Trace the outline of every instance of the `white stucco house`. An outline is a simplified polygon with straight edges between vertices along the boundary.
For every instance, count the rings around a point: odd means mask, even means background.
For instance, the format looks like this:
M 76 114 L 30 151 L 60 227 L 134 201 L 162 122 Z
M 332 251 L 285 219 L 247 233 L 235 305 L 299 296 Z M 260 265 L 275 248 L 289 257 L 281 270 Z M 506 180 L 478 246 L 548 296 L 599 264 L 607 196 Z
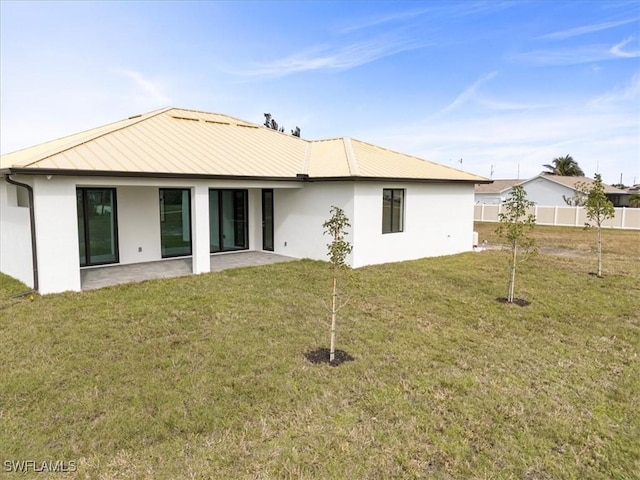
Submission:
M 333 204 L 344 209 L 351 222 L 349 240 L 354 248 L 347 261 L 353 267 L 464 252 L 472 249 L 474 184 L 490 181 L 484 178 L 350 138 L 310 141 L 224 115 L 169 107 L 5 155 L 0 158 L 0 270 L 44 293 L 81 290 L 81 270 L 103 266 L 150 262 L 173 257 L 191 257 L 193 273 L 209 272 L 216 255 L 239 250 L 265 250 L 293 257 L 326 260 L 326 239 L 321 228 Z
M 588 187 L 593 184 L 594 180 L 583 176 L 564 176 L 542 173 L 527 180 L 513 179 L 496 180 L 490 184 L 478 184 L 475 188 L 475 203 L 494 204 L 503 203 L 509 195 L 512 187 L 516 185 L 521 185 L 527 193 L 527 199 L 540 206 L 554 206 L 565 207 L 569 204 L 564 200 L 576 197 L 578 184 L 584 184 Z M 603 184 L 607 197 L 617 206 L 628 206 L 627 192 L 607 184 Z

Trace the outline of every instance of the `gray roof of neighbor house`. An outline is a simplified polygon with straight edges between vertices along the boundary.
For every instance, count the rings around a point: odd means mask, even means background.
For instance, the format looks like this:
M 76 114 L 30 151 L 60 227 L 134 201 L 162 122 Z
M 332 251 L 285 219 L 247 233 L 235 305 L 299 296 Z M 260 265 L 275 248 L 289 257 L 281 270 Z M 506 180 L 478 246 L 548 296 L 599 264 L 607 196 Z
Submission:
M 226 115 L 174 108 L 165 108 L 4 155 L 0 156 L 0 170 L 13 173 L 54 174 L 173 176 L 218 177 L 252 177 L 285 179 L 306 178 L 310 179 L 371 178 L 430 181 L 490 182 L 486 178 L 350 138 L 310 141 L 237 119 Z
M 475 193 L 480 194 L 498 194 L 512 187 L 517 184 L 521 183 L 525 180 L 519 179 L 500 179 L 496 180 L 493 180 L 493 183 L 487 184 L 477 184 L 475 187 Z
M 594 182 L 594 179 L 583 176 L 565 176 L 542 173 L 521 183 L 525 184 L 538 178 L 543 178 L 556 183 L 570 188 L 575 190 L 580 184 L 584 185 L 588 190 Z M 605 193 L 610 194 L 623 194 L 627 192 L 607 184 L 603 183 Z

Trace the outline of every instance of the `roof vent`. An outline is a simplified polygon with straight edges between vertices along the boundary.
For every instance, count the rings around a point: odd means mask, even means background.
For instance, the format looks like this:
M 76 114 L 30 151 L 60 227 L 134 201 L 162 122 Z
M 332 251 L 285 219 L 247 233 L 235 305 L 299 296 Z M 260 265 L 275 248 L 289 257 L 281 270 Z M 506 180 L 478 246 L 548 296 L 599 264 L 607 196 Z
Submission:
M 184 117 L 178 116 L 172 116 L 172 118 L 177 119 L 184 120 L 195 121 L 199 121 L 199 119 L 195 118 Z

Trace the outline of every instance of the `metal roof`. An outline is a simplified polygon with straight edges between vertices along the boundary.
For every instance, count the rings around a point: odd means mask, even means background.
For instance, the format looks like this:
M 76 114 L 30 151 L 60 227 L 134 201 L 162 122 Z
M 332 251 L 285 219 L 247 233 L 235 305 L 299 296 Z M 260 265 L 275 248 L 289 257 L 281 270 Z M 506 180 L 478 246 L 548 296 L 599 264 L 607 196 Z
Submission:
M 141 115 L 32 147 L 0 156 L 0 168 L 22 173 L 51 173 L 113 175 L 123 174 L 227 176 L 273 178 L 295 178 L 304 175 L 310 179 L 355 178 L 489 182 L 486 178 L 349 138 L 310 141 L 225 115 L 174 108 L 168 108 Z
M 539 178 L 542 178 L 567 187 L 575 190 L 582 183 L 588 190 L 596 180 L 583 176 L 564 176 L 545 173 L 542 173 L 534 177 L 522 182 L 527 183 Z M 624 190 L 622 190 L 607 184 L 603 182 L 604 192 L 608 194 L 623 194 L 628 193 Z
M 475 193 L 482 194 L 498 194 L 503 192 L 520 183 L 525 181 L 521 179 L 498 179 L 493 181 L 493 183 L 489 184 L 479 184 L 475 186 Z

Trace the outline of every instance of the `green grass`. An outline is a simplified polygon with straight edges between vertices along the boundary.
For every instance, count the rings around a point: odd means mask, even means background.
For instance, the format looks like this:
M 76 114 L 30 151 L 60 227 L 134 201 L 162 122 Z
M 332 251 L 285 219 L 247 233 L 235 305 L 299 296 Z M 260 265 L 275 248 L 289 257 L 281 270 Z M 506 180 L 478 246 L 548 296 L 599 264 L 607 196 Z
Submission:
M 640 233 L 612 232 L 607 275 L 601 279 L 590 276 L 593 258 L 542 254 L 521 265 L 515 295 L 533 302 L 525 308 L 494 301 L 507 292 L 507 257 L 497 250 L 363 268 L 350 273 L 347 282 L 350 301 L 340 313 L 337 346 L 356 358 L 338 367 L 308 364 L 303 353 L 329 343 L 330 268 L 323 262 L 302 261 L 57 295 L 9 298 L 26 287 L 6 277 L 0 277 L 0 452 L 3 469 L 5 460 L 77 461 L 77 473 L 38 474 L 36 478 L 167 479 L 210 478 L 394 478 L 633 479 L 640 473 L 640 260 L 634 253 Z M 575 228 L 570 235 L 592 235 Z

